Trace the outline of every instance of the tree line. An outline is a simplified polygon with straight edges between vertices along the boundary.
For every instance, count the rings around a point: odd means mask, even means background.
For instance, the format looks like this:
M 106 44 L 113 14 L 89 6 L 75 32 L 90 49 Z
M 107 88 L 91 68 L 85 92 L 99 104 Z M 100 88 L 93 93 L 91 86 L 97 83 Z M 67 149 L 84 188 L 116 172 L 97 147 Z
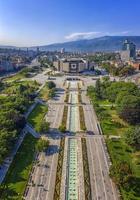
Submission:
M 25 125 L 26 121 L 24 115 L 23 115 L 27 110 L 33 101 L 35 92 L 38 87 L 37 83 L 27 83 L 23 82 L 17 83 L 18 82 L 13 82 L 11 83 L 4 83 L 3 90 L 1 91 L 0 100 L 0 164 L 2 163 L 13 147 L 18 137 L 21 130 Z

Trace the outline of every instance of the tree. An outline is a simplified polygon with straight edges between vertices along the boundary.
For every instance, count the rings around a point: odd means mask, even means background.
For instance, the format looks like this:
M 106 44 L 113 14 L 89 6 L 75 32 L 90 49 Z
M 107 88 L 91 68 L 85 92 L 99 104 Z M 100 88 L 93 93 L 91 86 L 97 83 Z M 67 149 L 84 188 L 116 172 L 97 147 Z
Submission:
M 51 90 L 50 88 L 49 95 L 48 93 L 49 98 L 53 98 L 55 95 L 55 89 L 53 87 Z
M 46 133 L 49 129 L 50 125 L 48 121 L 47 123 L 45 120 L 42 120 L 40 123 L 38 132 L 39 131 L 41 133 Z
M 125 134 L 125 138 L 126 142 L 130 145 L 138 147 L 136 146 L 140 145 L 140 127 L 135 126 L 137 127 L 133 128 L 132 128 L 128 130 Z
M 66 129 L 65 125 L 60 125 L 59 127 L 59 131 L 63 133 L 67 130 Z
M 101 89 L 101 83 L 99 79 L 96 81 L 95 90 L 97 98 L 101 99 L 102 98 Z
M 39 152 L 45 151 L 49 145 L 49 141 L 44 139 L 39 139 L 36 146 L 36 150 Z
M 117 99 L 116 102 L 117 106 L 117 110 L 121 118 L 125 120 L 129 123 L 132 124 L 136 124 L 140 123 L 140 97 L 139 97 L 132 95 L 123 95 L 125 96 L 120 95 Z
M 110 175 L 114 182 L 119 186 L 127 187 L 128 185 L 128 183 L 130 179 L 131 178 L 133 173 L 132 174 L 132 170 L 128 162 L 124 161 L 120 162 L 118 162 L 113 164 L 110 169 Z
M 123 67 L 123 68 L 119 70 L 119 75 L 121 76 L 125 76 L 132 75 L 134 72 L 134 68 L 130 66 L 127 66 Z
M 56 87 L 56 84 L 52 81 L 48 81 L 46 84 L 49 89 L 52 89 Z
M 126 92 L 126 91 L 130 94 L 138 96 L 139 94 L 140 96 L 140 92 L 138 88 L 134 83 L 118 82 L 112 82 L 110 86 L 108 87 L 107 87 L 106 91 L 107 97 L 111 102 L 115 102 L 116 99 L 120 92 Z

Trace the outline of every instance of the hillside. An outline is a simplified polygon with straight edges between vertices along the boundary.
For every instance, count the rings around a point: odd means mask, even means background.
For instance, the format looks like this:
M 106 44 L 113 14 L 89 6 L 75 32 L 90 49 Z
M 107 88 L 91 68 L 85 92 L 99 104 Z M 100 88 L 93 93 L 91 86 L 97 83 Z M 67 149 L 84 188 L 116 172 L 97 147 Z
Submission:
M 106 51 L 116 51 L 121 50 L 122 44 L 125 39 L 128 39 L 136 44 L 138 50 L 139 48 L 140 50 L 140 36 L 103 36 L 105 37 L 101 37 L 87 40 L 81 40 L 68 42 L 52 44 L 49 45 L 39 46 L 40 50 L 47 51 L 53 51 L 58 50 L 59 52 L 61 48 L 65 48 L 67 52 L 68 51 L 72 51 L 87 52 Z M 17 48 L 13 46 L 14 47 L 3 46 L 3 44 L 0 48 Z M 36 46 L 28 48 L 31 50 L 36 50 Z M 27 49 L 24 47 L 23 49 L 22 47 L 20 48 L 24 50 Z
M 61 48 L 65 48 L 67 52 L 68 51 L 81 51 L 85 52 L 100 51 L 112 51 L 121 50 L 122 44 L 125 39 L 129 39 L 129 40 L 134 42 L 137 46 L 138 50 L 140 47 L 140 36 L 106 36 L 102 37 L 88 40 L 84 40 L 74 41 L 62 43 L 53 44 L 44 46 L 40 46 L 40 49 L 43 50 L 51 50 L 49 51 L 60 50 Z

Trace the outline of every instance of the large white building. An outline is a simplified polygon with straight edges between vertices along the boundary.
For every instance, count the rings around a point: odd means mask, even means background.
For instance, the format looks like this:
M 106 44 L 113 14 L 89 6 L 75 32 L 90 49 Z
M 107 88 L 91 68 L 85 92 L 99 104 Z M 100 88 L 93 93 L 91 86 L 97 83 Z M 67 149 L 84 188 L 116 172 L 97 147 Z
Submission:
M 87 69 L 89 69 L 90 65 L 89 67 L 89 62 L 83 59 L 79 58 L 71 58 L 69 59 L 62 59 L 54 62 L 53 64 L 56 69 L 56 70 L 67 73 L 79 73 Z

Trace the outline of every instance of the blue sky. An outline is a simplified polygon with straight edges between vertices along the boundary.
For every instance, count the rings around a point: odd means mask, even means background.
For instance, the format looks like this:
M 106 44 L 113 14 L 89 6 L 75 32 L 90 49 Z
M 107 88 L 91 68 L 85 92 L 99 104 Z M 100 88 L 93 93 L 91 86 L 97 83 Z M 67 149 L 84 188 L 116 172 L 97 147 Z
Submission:
M 0 0 L 0 44 L 22 46 L 43 45 L 58 42 L 97 37 L 105 35 L 140 35 L 140 27 L 139 23 L 140 15 L 140 0 Z

